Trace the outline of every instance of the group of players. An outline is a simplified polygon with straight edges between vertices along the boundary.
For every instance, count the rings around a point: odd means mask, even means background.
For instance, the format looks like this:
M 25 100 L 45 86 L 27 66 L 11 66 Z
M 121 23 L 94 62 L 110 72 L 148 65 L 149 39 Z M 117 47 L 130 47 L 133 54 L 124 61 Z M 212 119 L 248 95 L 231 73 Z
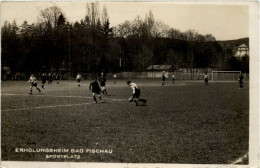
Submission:
M 103 94 L 103 95 L 107 95 L 108 94 L 106 88 L 106 78 L 103 72 L 102 72 L 98 83 L 96 76 L 95 78 L 94 76 L 94 81 L 90 83 L 89 88 L 90 91 L 92 91 L 93 99 L 96 104 L 97 102 L 96 95 L 98 96 L 99 100 L 103 100 L 100 94 L 101 91 Z M 148 102 L 147 101 L 146 99 L 140 99 L 140 94 L 141 92 L 139 87 L 134 83 L 130 81 L 127 81 L 127 85 L 131 87 L 133 91 L 133 93 L 129 99 L 128 98 L 129 102 L 130 102 L 134 101 L 136 106 L 137 106 L 141 103 L 140 102 L 144 105 Z M 28 82 L 31 84 L 29 94 L 32 94 L 32 90 L 34 86 L 41 94 L 41 89 L 37 87 L 37 78 L 32 74 Z M 53 80 L 53 78 L 47 78 L 47 75 L 44 73 L 42 76 L 42 87 L 44 90 L 44 84 L 45 84 L 47 80 L 50 85 Z M 81 78 L 82 78 L 80 73 L 78 73 L 76 77 L 76 82 L 77 80 L 78 87 L 80 87 Z M 60 75 L 57 79 L 56 77 L 57 83 L 58 85 L 59 83 Z M 118 78 L 114 76 L 114 83 L 115 85 L 116 81 L 115 79 Z
M 43 73 L 41 78 L 42 80 L 42 86 L 41 84 L 42 89 L 45 89 L 44 86 L 47 80 L 48 82 L 48 84 L 52 84 L 53 80 L 56 80 L 56 84 L 59 84 L 59 82 L 61 78 L 61 74 L 58 74 L 54 75 L 50 73 L 49 72 L 48 77 L 46 73 Z M 35 74 L 31 74 L 31 75 L 28 82 L 31 83 L 30 90 L 29 94 L 32 94 L 32 88 L 35 87 L 39 92 L 40 94 L 41 92 L 41 91 L 37 86 L 37 78 L 33 75 Z
M 92 91 L 93 99 L 96 104 L 97 102 L 96 95 L 98 96 L 99 100 L 103 100 L 100 94 L 101 91 L 103 94 L 103 95 L 107 95 L 108 94 L 106 88 L 106 79 L 104 74 L 102 71 L 100 78 L 98 83 L 96 76 L 93 82 L 90 83 L 89 90 Z M 141 93 L 140 89 L 137 85 L 137 84 L 130 81 L 127 81 L 127 85 L 131 87 L 133 91 L 133 92 L 132 96 L 128 99 L 130 103 L 131 102 L 134 101 L 136 106 L 138 106 L 140 101 L 144 106 L 147 102 L 147 100 L 145 99 L 140 99 L 140 93 Z M 35 87 L 41 94 L 41 90 L 37 87 L 37 78 L 32 74 L 28 82 L 32 83 L 31 84 L 30 89 L 30 93 L 28 94 L 32 94 L 32 88 Z M 44 90 L 44 85 L 48 78 L 48 82 L 50 85 L 53 80 L 53 77 L 49 78 L 46 77 L 48 76 L 44 73 L 42 77 L 42 87 Z M 238 79 L 239 81 L 239 89 L 242 89 L 243 87 L 243 75 L 241 74 Z M 80 87 L 81 77 L 80 73 L 78 73 L 76 77 L 77 83 L 78 83 L 78 87 Z M 208 76 L 206 73 L 204 76 L 205 86 L 208 86 Z M 163 72 L 162 79 L 162 86 L 164 86 L 166 77 L 165 76 Z M 57 84 L 59 84 L 60 76 L 61 75 L 57 75 L 56 78 Z M 175 79 L 174 75 L 172 75 L 172 83 L 174 83 Z M 116 83 L 114 79 L 114 84 Z

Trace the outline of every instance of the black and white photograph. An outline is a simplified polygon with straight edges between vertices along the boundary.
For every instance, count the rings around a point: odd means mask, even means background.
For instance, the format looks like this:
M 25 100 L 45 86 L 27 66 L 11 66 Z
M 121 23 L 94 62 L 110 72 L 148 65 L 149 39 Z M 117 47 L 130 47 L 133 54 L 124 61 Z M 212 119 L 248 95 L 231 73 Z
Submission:
M 47 163 L 68 167 L 72 164 L 76 167 L 96 167 L 145 168 L 151 166 L 158 168 L 180 165 L 209 165 L 223 165 L 254 167 L 257 162 L 259 127 L 258 123 L 259 99 L 259 57 L 258 2 L 247 2 L 227 3 L 216 1 L 214 3 L 163 1 L 158 2 L 136 1 L 1 1 L 1 8 L 1 167 L 5 168 L 28 167 L 40 167 Z

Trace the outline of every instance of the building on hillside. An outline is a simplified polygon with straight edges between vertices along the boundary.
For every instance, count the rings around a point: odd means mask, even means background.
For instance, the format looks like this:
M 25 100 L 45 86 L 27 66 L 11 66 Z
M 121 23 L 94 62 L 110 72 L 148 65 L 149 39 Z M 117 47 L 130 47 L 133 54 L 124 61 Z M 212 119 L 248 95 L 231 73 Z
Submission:
M 234 56 L 239 59 L 240 59 L 245 56 L 249 56 L 249 49 L 247 45 L 243 44 L 239 46 L 234 50 Z
M 170 65 L 150 65 L 147 69 L 147 73 L 148 71 L 147 76 L 149 78 L 161 78 L 163 73 L 164 73 L 165 77 L 168 78 L 169 74 L 170 69 L 171 71 L 172 66 Z

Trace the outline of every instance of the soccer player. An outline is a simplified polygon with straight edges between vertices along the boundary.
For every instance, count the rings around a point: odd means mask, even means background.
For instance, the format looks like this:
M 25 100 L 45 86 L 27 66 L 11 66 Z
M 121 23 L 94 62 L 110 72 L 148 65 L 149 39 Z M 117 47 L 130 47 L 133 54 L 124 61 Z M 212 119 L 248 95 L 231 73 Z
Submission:
M 128 86 L 130 86 L 133 90 L 133 95 L 129 98 L 129 102 L 135 101 L 133 102 L 135 102 L 135 106 L 136 106 L 140 105 L 138 103 L 138 101 L 143 103 L 144 105 L 148 102 L 147 101 L 146 99 L 139 99 L 140 95 L 140 93 L 141 93 L 139 88 L 136 84 L 131 82 L 132 81 L 127 81 Z
M 45 89 L 44 86 L 46 82 L 47 78 L 47 77 L 46 73 L 43 73 L 42 76 L 42 86 L 40 86 L 44 89 Z
M 175 81 L 175 77 L 173 73 L 172 75 L 172 83 L 176 82 Z
M 78 87 L 80 87 L 81 77 L 80 73 L 78 73 L 76 77 L 76 79 L 78 83 Z
M 207 72 L 204 76 L 205 87 L 206 86 L 210 85 L 208 83 L 208 77 Z
M 48 76 L 48 84 L 51 84 L 53 80 L 53 77 L 51 73 L 49 73 Z
M 239 89 L 243 89 L 243 77 L 242 72 L 238 79 L 239 83 Z
M 118 74 L 114 74 L 113 79 L 114 77 L 114 85 L 116 83 L 117 75 Z
M 90 84 L 89 89 L 90 90 L 92 91 L 94 101 L 95 101 L 96 104 L 97 102 L 97 100 L 95 96 L 96 93 L 101 101 L 102 99 L 100 95 L 100 90 L 101 90 L 97 81 L 97 78 L 94 78 L 94 81 Z
M 35 87 L 36 87 L 36 88 L 39 92 L 40 94 L 41 92 L 41 91 L 37 86 L 37 79 L 32 73 L 28 82 L 32 83 L 31 84 L 30 89 L 30 93 L 28 94 L 32 94 L 32 88 Z
M 100 83 L 101 90 L 103 94 L 103 95 L 107 95 L 106 86 L 105 88 L 106 80 L 106 79 L 102 71 L 101 76 L 99 81 Z
M 61 76 L 58 72 L 55 77 L 56 81 L 56 84 L 59 84 L 59 81 Z
M 164 86 L 166 77 L 165 76 L 163 71 L 162 78 L 162 86 Z

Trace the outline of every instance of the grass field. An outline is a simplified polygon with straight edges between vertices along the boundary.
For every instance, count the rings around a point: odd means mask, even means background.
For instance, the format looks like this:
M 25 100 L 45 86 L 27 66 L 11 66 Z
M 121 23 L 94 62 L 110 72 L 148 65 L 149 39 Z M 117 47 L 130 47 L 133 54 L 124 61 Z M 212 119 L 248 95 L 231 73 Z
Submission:
M 59 85 L 54 84 L 47 85 L 40 95 L 37 90 L 33 89 L 33 95 L 29 95 L 29 84 L 25 81 L 2 81 L 2 90 L 1 122 L 2 130 L 2 160 L 19 161 L 73 161 L 96 162 L 167 163 L 208 164 L 225 164 L 236 163 L 240 158 L 244 164 L 248 163 L 247 157 L 242 159 L 248 152 L 249 140 L 249 90 L 248 81 L 244 85 L 244 89 L 238 89 L 238 82 L 210 82 L 209 87 L 205 87 L 203 81 L 176 81 L 175 85 L 168 82 L 163 88 L 159 80 L 132 80 L 141 87 L 141 97 L 148 99 L 147 106 L 135 106 L 127 101 L 133 91 L 127 86 L 125 80 L 119 80 L 115 85 L 112 81 L 108 81 L 107 86 L 108 96 L 102 96 L 104 103 L 94 104 L 91 93 L 88 89 L 90 81 L 83 81 L 79 89 L 75 81 L 61 81 Z M 31 148 L 108 149 L 114 150 L 112 154 L 98 154 L 88 153 L 80 154 L 81 159 L 45 159 L 46 153 L 29 153 L 15 152 L 15 148 Z

